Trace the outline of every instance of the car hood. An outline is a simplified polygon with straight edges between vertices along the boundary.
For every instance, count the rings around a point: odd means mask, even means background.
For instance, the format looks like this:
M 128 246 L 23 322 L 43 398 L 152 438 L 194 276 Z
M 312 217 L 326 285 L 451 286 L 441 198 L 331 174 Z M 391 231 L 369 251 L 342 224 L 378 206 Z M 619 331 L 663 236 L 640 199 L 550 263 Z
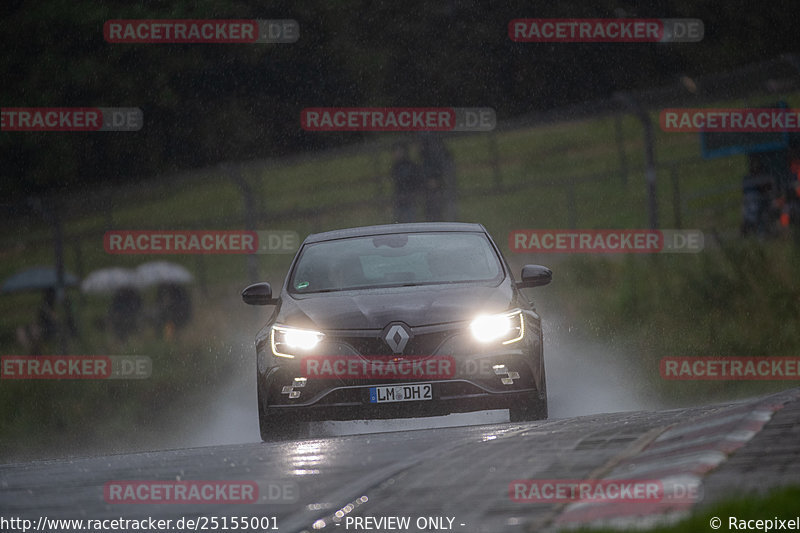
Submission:
M 402 321 L 411 327 L 470 320 L 480 313 L 502 312 L 512 306 L 515 296 L 510 281 L 505 280 L 499 286 L 461 285 L 439 285 L 362 290 L 299 296 L 283 296 L 277 322 L 298 327 L 312 327 L 325 330 L 338 329 L 382 329 L 391 322 Z

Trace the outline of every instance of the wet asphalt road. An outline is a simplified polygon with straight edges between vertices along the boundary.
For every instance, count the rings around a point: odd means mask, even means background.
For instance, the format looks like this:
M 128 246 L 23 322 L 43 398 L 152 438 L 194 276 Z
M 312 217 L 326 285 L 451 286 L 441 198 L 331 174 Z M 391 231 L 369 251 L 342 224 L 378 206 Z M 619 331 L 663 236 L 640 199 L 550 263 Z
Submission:
M 8 465 L 0 467 L 0 505 L 3 517 L 107 519 L 156 517 L 175 521 L 182 517 L 273 516 L 280 531 L 355 531 L 353 517 L 409 516 L 413 522 L 420 517 L 443 517 L 433 531 L 493 532 L 500 531 L 533 531 L 551 525 L 563 506 L 555 503 L 519 503 L 509 498 L 509 483 L 516 479 L 583 479 L 604 474 L 622 459 L 643 449 L 670 427 L 730 409 L 726 405 L 663 411 L 639 411 L 522 423 L 501 423 L 306 439 L 292 442 L 243 444 Z M 255 481 L 261 489 L 259 503 L 222 504 L 113 504 L 106 501 L 103 487 L 108 481 L 223 480 Z M 351 524 L 334 520 L 337 511 Z M 403 530 L 385 528 L 370 531 Z
M 566 327 L 547 331 L 551 343 L 547 365 L 551 419 L 537 422 L 509 423 L 506 411 L 491 411 L 431 419 L 330 423 L 311 426 L 311 438 L 283 443 L 259 443 L 254 389 L 250 386 L 253 368 L 246 367 L 211 404 L 198 404 L 191 425 L 202 430 L 189 439 L 173 441 L 174 450 L 122 454 L 0 465 L 0 531 L 21 531 L 2 524 L 3 518 L 47 519 L 172 519 L 171 527 L 157 531 L 224 531 L 223 517 L 266 517 L 283 532 L 318 531 L 457 531 L 472 533 L 537 531 L 560 528 L 571 508 L 562 503 L 512 501 L 508 486 L 517 479 L 588 479 L 614 475 L 615 468 L 624 473 L 645 465 L 647 478 L 659 469 L 674 474 L 690 473 L 708 479 L 704 501 L 714 501 L 746 472 L 756 490 L 783 483 L 774 472 L 787 472 L 786 483 L 800 462 L 792 453 L 772 454 L 774 464 L 763 458 L 763 449 L 796 451 L 797 428 L 800 424 L 800 391 L 748 402 L 664 410 L 633 384 L 643 381 L 619 363 L 617 354 L 581 340 Z M 113 503 L 103 491 L 110 484 L 153 481 L 168 482 L 222 481 L 258 485 L 259 497 L 256 503 Z M 411 527 L 399 528 L 397 523 L 360 522 L 370 528 L 354 528 L 356 518 L 409 517 Z M 743 444 L 742 435 L 751 441 L 728 461 L 713 463 Z M 763 405 L 793 405 L 779 411 L 774 421 Z M 200 520 L 196 527 L 175 527 L 180 518 Z M 754 420 L 764 425 L 763 438 L 751 427 Z M 76 531 L 63 525 L 39 531 Z M 417 529 L 416 520 L 439 519 Z M 175 425 L 173 437 L 186 430 Z

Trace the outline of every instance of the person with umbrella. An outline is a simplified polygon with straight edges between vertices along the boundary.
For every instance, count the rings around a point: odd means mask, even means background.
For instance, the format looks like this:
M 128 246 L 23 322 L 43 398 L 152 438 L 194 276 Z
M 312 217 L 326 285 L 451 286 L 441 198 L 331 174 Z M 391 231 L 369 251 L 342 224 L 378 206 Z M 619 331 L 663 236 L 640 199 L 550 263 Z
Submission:
M 141 264 L 136 270 L 139 286 L 146 286 L 155 285 L 157 289 L 157 325 L 166 339 L 171 340 L 176 330 L 185 326 L 191 318 L 192 314 L 191 300 L 188 291 L 182 285 L 190 283 L 194 280 L 194 276 L 181 265 L 165 261 L 155 261 Z
M 43 291 L 42 300 L 37 311 L 36 319 L 33 323 L 18 327 L 16 332 L 17 340 L 30 355 L 39 355 L 45 352 L 45 344 L 56 339 L 59 333 L 63 330 L 63 339 L 62 350 L 65 349 L 66 338 L 77 337 L 77 329 L 68 301 L 64 299 L 64 316 L 62 321 L 57 311 L 58 293 L 59 283 L 63 284 L 62 288 L 77 285 L 79 280 L 76 276 L 68 272 L 63 272 L 62 279 L 58 280 L 58 273 L 54 267 L 37 266 L 23 270 L 6 279 L 0 287 L 0 293 L 6 294 L 18 292 Z
M 120 267 L 109 267 L 93 271 L 85 278 L 81 286 L 83 293 L 113 293 L 112 300 L 108 309 L 108 322 L 117 339 L 124 342 L 131 335 L 139 329 L 140 317 L 142 310 L 142 299 L 138 289 L 139 280 L 135 271 Z
M 128 337 L 139 329 L 139 324 L 142 307 L 142 299 L 139 293 L 136 289 L 128 287 L 124 287 L 116 290 L 113 296 L 109 309 L 109 319 L 113 332 L 120 341 L 126 341 Z
M 170 339 L 174 336 L 175 331 L 183 327 L 190 321 L 192 314 L 191 301 L 188 293 L 185 288 L 180 285 L 173 283 L 161 283 L 157 289 L 157 302 L 159 314 L 159 324 L 165 338 Z

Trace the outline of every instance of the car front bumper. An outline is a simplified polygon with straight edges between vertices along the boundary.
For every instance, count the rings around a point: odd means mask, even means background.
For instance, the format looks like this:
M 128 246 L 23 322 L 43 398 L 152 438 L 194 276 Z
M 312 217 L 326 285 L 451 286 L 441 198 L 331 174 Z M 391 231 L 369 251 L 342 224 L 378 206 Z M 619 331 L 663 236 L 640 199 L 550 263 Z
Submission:
M 305 420 L 342 420 L 400 418 L 443 415 L 452 413 L 494 409 L 511 409 L 544 397 L 544 380 L 541 339 L 541 330 L 531 326 L 525 338 L 511 345 L 478 348 L 464 335 L 453 335 L 439 346 L 434 357 L 441 357 L 445 354 L 455 362 L 455 371 L 446 379 L 428 379 L 417 377 L 413 379 L 306 379 L 299 360 L 281 360 L 279 364 L 259 371 L 258 380 L 265 411 L 285 415 L 293 412 Z M 378 386 L 401 386 L 422 383 L 431 383 L 433 399 L 398 402 L 370 403 L 370 388 Z M 354 353 L 348 354 L 339 346 L 337 356 L 362 357 Z

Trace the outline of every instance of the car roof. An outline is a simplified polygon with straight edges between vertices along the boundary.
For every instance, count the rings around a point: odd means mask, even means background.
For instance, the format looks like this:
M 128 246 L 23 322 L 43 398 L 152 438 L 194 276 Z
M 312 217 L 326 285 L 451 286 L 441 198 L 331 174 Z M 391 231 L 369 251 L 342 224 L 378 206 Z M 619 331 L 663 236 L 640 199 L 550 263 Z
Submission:
M 413 223 L 393 224 L 366 226 L 336 230 L 309 235 L 304 242 L 309 243 L 352 237 L 402 233 L 437 232 L 477 232 L 488 233 L 482 224 L 471 223 L 434 222 L 432 223 Z

